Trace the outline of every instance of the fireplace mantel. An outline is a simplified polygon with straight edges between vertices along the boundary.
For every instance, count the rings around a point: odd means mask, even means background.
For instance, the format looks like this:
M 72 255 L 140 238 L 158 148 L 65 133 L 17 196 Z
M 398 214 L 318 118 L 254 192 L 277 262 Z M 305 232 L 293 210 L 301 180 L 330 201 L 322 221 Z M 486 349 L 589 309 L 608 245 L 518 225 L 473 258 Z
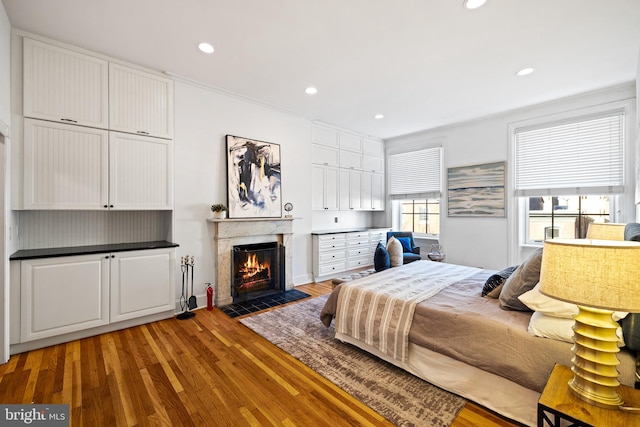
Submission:
M 255 243 L 277 242 L 285 247 L 285 290 L 293 289 L 292 268 L 293 222 L 294 218 L 253 218 L 251 219 L 208 219 L 207 221 L 213 225 L 214 231 L 213 235 L 214 245 L 214 264 L 216 269 L 215 304 L 220 307 L 231 304 L 233 300 L 231 292 L 232 275 L 231 258 L 231 249 L 236 245 Z

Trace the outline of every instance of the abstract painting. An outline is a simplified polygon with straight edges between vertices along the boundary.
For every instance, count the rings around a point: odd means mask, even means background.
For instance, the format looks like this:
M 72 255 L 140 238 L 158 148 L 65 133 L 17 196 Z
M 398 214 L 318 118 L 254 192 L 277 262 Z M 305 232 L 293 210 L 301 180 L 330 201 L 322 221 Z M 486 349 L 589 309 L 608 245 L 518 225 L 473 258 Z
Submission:
M 448 168 L 448 216 L 489 217 L 506 217 L 506 200 L 505 195 L 506 161 L 467 166 Z
M 276 144 L 229 135 L 226 138 L 227 160 L 229 218 L 245 218 L 282 217 L 281 192 L 281 169 L 280 146 Z

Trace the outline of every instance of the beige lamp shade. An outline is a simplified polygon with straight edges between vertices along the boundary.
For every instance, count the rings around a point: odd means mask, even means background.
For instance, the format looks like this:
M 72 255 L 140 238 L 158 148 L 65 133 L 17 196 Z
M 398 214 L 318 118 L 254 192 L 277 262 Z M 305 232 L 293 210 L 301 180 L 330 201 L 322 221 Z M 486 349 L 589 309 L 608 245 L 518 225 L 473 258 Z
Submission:
M 545 241 L 540 276 L 540 291 L 547 296 L 568 302 L 595 308 L 617 311 L 640 312 L 640 242 L 582 239 L 555 239 Z
M 624 233 L 626 224 L 622 223 L 598 223 L 594 222 L 589 224 L 586 237 L 587 239 L 604 240 L 624 240 Z

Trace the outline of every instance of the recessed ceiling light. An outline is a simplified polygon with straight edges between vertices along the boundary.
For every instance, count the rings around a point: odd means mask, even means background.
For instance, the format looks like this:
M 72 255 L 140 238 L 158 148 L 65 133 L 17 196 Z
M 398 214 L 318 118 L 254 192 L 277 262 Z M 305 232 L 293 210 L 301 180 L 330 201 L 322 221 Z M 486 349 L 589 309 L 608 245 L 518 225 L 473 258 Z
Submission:
M 374 117 L 376 119 L 383 119 L 384 117 L 384 115 L 382 114 L 375 114 Z
M 531 67 L 528 67 L 521 69 L 518 71 L 516 73 L 517 76 L 525 76 L 532 73 L 534 70 L 535 69 Z
M 214 52 L 214 48 L 211 44 L 204 42 L 203 42 L 198 45 L 199 50 L 200 50 L 205 53 L 212 53 Z
M 316 94 L 319 91 L 314 87 L 307 87 L 304 92 L 310 95 Z
M 464 0 L 463 4 L 465 8 L 470 9 L 475 9 L 480 7 L 485 4 L 487 0 Z

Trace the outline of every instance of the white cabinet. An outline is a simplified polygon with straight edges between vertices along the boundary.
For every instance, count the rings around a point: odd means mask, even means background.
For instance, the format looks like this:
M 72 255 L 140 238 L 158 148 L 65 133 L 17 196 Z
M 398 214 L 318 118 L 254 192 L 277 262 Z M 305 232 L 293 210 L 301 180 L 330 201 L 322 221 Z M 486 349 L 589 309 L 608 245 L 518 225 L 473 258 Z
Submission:
M 109 168 L 110 172 L 109 199 L 109 208 L 123 210 L 171 210 L 173 203 L 173 162 L 172 141 L 164 139 L 140 136 L 115 132 L 111 132 L 109 139 Z
M 21 342 L 25 342 L 109 324 L 109 282 L 108 261 L 103 254 L 27 260 L 21 262 Z
M 173 84 L 172 80 L 153 74 L 137 70 L 117 64 L 109 63 L 109 111 L 110 129 L 125 132 L 171 139 L 173 135 Z
M 22 343 L 103 326 L 117 322 L 175 310 L 172 267 L 175 262 L 175 250 L 171 248 L 146 250 L 21 260 L 20 293 L 20 342 Z
M 375 211 L 384 210 L 384 175 L 378 173 L 362 172 L 361 188 L 362 208 L 364 210 L 368 210 Z
M 335 276 L 342 272 L 370 267 L 373 263 L 374 252 L 378 242 L 386 242 L 386 233 L 389 229 L 372 229 L 364 231 L 321 234 L 313 234 L 313 274 L 316 282 Z
M 175 309 L 173 301 L 174 291 L 171 278 L 171 267 L 174 261 L 174 249 L 156 249 L 152 250 L 113 253 L 110 262 L 110 284 L 111 288 L 110 301 L 110 322 L 116 322 Z
M 362 159 L 363 165 L 362 169 L 369 172 L 384 173 L 384 158 L 364 155 Z
M 103 130 L 30 119 L 24 120 L 23 209 L 62 209 L 66 210 L 83 209 L 89 210 L 104 209 L 104 205 L 108 204 L 109 154 L 108 132 Z
M 347 270 L 346 245 L 346 237 L 344 233 L 320 235 L 313 235 L 314 253 L 313 269 L 315 277 L 321 277 L 338 273 Z
M 340 210 L 360 210 L 362 207 L 361 192 L 361 177 L 362 173 L 360 171 L 340 169 Z
M 368 138 L 364 138 L 362 142 L 363 151 L 362 149 L 363 154 L 376 157 L 384 157 L 384 143 L 381 141 Z
M 24 119 L 23 209 L 101 210 L 108 209 L 133 210 L 139 209 L 154 210 L 171 209 L 173 202 L 173 164 L 172 141 L 163 139 L 109 132 L 103 130 L 30 119 Z
M 312 210 L 339 210 L 338 202 L 339 186 L 339 169 L 335 167 L 312 164 Z
M 340 150 L 340 168 L 362 170 L 362 155 L 358 153 Z
M 359 153 L 362 153 L 362 140 L 360 136 L 344 132 L 340 132 L 339 138 L 339 142 L 340 150 L 344 150 L 351 151 Z
M 23 115 L 29 117 L 106 129 L 109 123 L 108 112 L 108 62 L 100 59 L 30 39 L 24 37 L 23 44 Z
M 314 144 L 318 144 L 339 149 L 339 142 L 338 131 L 335 129 L 315 124 L 312 124 L 312 141 Z
M 311 159 L 313 164 L 318 164 L 332 166 L 339 166 L 339 153 L 338 149 L 317 144 L 312 144 L 312 155 Z

